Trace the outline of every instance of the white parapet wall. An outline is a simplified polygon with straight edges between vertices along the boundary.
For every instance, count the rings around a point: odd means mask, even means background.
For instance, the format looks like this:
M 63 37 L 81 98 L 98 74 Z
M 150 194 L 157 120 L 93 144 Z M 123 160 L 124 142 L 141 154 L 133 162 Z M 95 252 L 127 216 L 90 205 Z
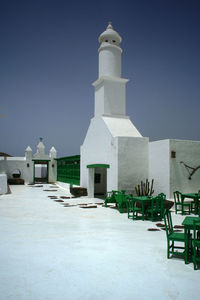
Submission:
M 7 175 L 5 174 L 0 174 L 0 195 L 5 194 L 8 192 L 7 181 Z
M 12 175 L 15 170 L 19 170 L 21 174 L 20 178 L 24 179 L 26 182 L 26 180 L 28 176 L 28 171 L 29 169 L 27 167 L 25 157 L 7 157 L 6 159 L 1 161 L 0 164 L 0 172 L 6 173 L 8 178 L 9 179 L 14 177 Z

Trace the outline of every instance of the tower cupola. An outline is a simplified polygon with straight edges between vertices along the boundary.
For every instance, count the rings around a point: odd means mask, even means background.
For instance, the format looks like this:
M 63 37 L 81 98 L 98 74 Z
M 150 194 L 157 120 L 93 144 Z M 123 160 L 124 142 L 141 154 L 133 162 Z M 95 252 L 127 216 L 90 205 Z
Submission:
M 119 46 L 120 46 L 120 44 L 122 40 L 121 36 L 114 30 L 111 22 L 110 21 L 106 29 L 99 37 L 99 39 L 98 39 L 100 44 L 105 43 L 113 44 Z M 105 47 L 105 44 L 104 45 Z
M 117 77 L 121 78 L 121 56 L 122 50 L 120 46 L 120 44 L 122 40 L 121 36 L 114 30 L 111 22 L 110 21 L 105 31 L 100 35 L 98 40 L 100 44 L 100 46 L 98 50 L 99 52 L 99 78 L 102 76 Z

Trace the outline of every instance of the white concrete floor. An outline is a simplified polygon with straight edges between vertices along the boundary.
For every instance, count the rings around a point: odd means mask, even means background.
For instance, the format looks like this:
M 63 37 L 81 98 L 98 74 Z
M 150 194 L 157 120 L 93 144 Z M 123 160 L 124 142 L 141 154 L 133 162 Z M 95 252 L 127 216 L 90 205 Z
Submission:
M 163 230 L 152 232 L 147 231 L 148 228 L 156 228 L 156 224 L 148 221 L 135 221 L 127 219 L 127 214 L 120 214 L 114 209 L 97 206 L 97 208 L 83 209 L 78 206 L 70 207 L 65 207 L 60 203 L 48 198 L 48 195 L 68 195 L 61 189 L 55 192 L 42 191 L 51 187 L 46 185 L 39 188 L 27 186 L 11 186 L 12 194 L 0 196 L 0 296 L 0 300 L 60 300 L 64 299 L 68 300 L 99 300 L 160 299 L 190 299 L 195 300 L 200 299 L 200 270 L 194 272 L 192 263 L 185 265 L 183 259 L 173 258 L 167 260 L 166 239 L 166 234 Z M 99 202 L 95 199 L 80 198 L 67 200 L 64 202 L 73 203 Z M 173 224 L 182 224 L 183 216 L 173 214 Z

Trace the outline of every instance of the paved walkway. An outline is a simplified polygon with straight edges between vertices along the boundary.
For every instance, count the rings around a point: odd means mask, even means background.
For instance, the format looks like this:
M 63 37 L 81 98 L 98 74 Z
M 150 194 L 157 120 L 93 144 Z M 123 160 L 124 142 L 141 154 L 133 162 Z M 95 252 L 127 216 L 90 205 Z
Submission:
M 165 232 L 161 230 L 152 232 L 146 230 L 151 227 L 156 228 L 156 224 L 148 221 L 136 221 L 128 220 L 127 214 L 119 214 L 116 210 L 99 205 L 95 208 L 86 209 L 80 208 L 78 204 L 92 202 L 101 202 L 101 200 L 84 198 L 74 199 L 64 199 L 65 203 L 78 205 L 66 208 L 62 203 L 56 202 L 47 195 L 64 196 L 69 196 L 66 192 L 60 189 L 53 192 L 43 190 L 56 188 L 48 185 L 42 187 L 20 186 L 11 186 L 12 194 L 0 196 L 0 296 L 1 300 L 98 300 L 115 300 L 150 299 L 154 300 L 173 299 L 182 300 L 186 299 L 199 300 L 200 290 L 200 270 L 194 272 L 192 264 L 185 265 L 182 259 L 167 259 L 166 242 Z M 174 224 L 181 224 L 183 217 L 178 215 L 173 215 Z

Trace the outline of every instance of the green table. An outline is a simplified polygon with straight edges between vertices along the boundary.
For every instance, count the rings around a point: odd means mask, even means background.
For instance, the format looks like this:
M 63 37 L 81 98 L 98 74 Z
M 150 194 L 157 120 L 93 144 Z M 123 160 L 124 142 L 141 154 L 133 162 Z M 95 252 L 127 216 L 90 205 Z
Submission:
M 192 217 L 188 216 L 183 220 L 182 225 L 184 225 L 185 242 L 185 264 L 188 264 L 189 248 L 189 242 L 190 234 L 190 230 L 193 229 L 193 220 L 200 220 L 200 217 Z
M 181 196 L 181 200 L 183 203 L 185 198 L 193 199 L 195 204 L 195 214 L 198 214 L 198 210 L 199 204 L 200 194 L 196 193 L 185 193 L 187 194 L 182 194 Z
M 149 204 L 151 204 L 153 197 L 147 196 L 139 196 L 137 197 L 133 197 L 133 198 L 136 202 L 141 203 L 142 209 L 142 219 L 144 222 L 145 216 L 145 206 L 149 206 Z

